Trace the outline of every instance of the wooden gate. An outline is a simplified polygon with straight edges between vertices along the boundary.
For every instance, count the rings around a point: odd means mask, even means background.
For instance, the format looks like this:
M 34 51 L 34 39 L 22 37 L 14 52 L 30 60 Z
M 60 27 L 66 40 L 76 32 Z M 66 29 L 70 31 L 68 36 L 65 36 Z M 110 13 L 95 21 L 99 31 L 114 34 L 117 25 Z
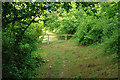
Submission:
M 67 40 L 67 36 L 74 36 L 71 34 L 43 34 L 40 36 L 48 36 L 47 42 L 49 45 L 50 40 L 49 42 L 49 36 L 65 36 L 65 40 Z

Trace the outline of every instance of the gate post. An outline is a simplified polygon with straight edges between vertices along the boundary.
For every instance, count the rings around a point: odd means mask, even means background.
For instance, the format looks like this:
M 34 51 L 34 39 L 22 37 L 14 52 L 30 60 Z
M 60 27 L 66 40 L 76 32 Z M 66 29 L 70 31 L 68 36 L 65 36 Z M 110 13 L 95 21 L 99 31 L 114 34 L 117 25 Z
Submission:
M 49 33 L 48 35 L 48 45 L 49 43 Z
M 67 35 L 65 35 L 65 40 L 67 40 Z

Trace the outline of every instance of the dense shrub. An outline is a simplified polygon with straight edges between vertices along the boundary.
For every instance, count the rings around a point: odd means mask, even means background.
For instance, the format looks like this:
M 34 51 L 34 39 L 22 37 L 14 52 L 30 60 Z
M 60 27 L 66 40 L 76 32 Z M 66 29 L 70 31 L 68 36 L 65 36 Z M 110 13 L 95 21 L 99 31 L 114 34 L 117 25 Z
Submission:
M 6 29 L 3 30 L 2 39 L 2 45 L 3 43 L 2 48 L 3 58 L 2 62 L 3 60 L 3 66 L 2 64 L 3 70 L 3 78 L 29 78 L 33 77 L 34 73 L 34 69 L 36 68 L 36 63 L 37 61 L 31 58 L 31 53 L 37 49 L 36 44 L 37 46 L 37 40 L 36 40 L 39 35 L 41 35 L 41 30 L 38 23 L 38 26 L 34 24 L 32 24 L 25 33 L 24 35 L 21 35 L 18 37 L 22 36 L 22 39 L 18 42 L 16 44 L 16 38 L 14 34 L 17 34 L 17 31 L 15 32 L 12 31 L 13 27 L 17 27 L 15 26 L 10 25 L 10 27 Z
M 114 17 L 108 20 L 108 26 L 105 27 L 103 32 L 104 36 L 103 39 L 104 43 L 103 41 L 102 45 L 105 52 L 110 54 L 111 53 L 118 53 L 118 48 L 119 50 L 118 46 L 119 47 L 118 43 L 119 45 L 119 40 L 120 36 L 119 32 L 118 21 L 117 16 Z
M 104 49 L 105 53 L 117 53 L 118 49 L 118 37 L 119 39 L 118 30 L 119 30 L 118 25 L 118 18 L 117 20 L 118 12 L 118 3 L 116 2 L 112 3 L 108 2 L 102 3 L 93 3 L 87 6 L 83 4 L 79 3 L 79 7 L 78 5 L 76 9 L 76 4 L 73 2 L 71 2 L 72 9 L 71 7 L 68 14 L 65 9 L 59 8 L 58 11 L 60 11 L 60 15 L 58 17 L 58 14 L 56 20 L 50 21 L 53 22 L 49 24 L 49 19 L 47 23 L 53 27 L 49 27 L 57 33 L 60 34 L 74 34 L 74 36 L 78 42 L 79 45 L 88 45 L 86 46 L 97 44 L 101 44 L 101 47 Z M 54 15 L 48 15 L 52 17 Z M 54 13 L 57 14 L 56 10 Z

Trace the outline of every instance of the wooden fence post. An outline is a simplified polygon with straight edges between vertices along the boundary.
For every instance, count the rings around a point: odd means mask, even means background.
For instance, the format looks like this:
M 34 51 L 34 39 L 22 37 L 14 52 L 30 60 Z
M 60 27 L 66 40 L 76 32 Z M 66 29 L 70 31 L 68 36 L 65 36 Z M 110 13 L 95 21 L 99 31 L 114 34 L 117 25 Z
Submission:
M 37 41 L 39 41 L 39 37 L 37 37 Z
M 48 35 L 48 45 L 49 43 L 49 33 Z
M 67 40 L 67 35 L 65 35 L 65 40 Z

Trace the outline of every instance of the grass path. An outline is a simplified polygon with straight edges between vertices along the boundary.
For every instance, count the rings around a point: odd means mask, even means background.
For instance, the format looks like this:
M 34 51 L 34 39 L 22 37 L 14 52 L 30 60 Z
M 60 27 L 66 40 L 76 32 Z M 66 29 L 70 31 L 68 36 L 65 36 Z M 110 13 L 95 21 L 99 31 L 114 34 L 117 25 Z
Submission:
M 72 78 L 81 76 L 79 77 L 83 78 L 113 78 L 117 77 L 118 73 L 118 69 L 117 64 L 116 64 L 112 62 L 111 63 L 112 59 L 115 55 L 110 55 L 108 56 L 102 55 L 103 51 L 98 47 L 92 47 L 76 46 L 73 40 L 70 40 L 66 41 L 58 43 L 54 42 L 49 44 L 50 45 L 44 44 L 43 44 L 40 46 L 38 46 L 39 48 L 38 52 L 37 52 L 39 56 L 41 56 L 47 63 L 43 65 L 36 69 L 36 78 Z

